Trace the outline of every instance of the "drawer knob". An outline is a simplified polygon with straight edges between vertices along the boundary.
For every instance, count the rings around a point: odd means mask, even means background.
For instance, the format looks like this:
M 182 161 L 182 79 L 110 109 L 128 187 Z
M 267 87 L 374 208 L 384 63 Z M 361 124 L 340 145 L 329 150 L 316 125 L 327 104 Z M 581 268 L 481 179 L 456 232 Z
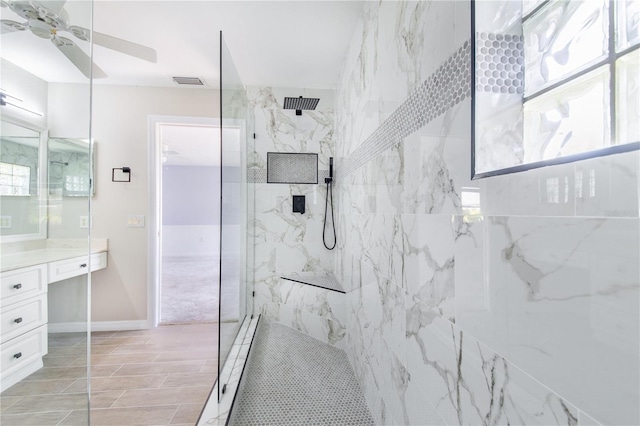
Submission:
M 12 356 L 16 359 L 18 359 L 22 357 L 22 353 L 20 352 L 17 353 Z
M 17 290 L 18 289 L 22 288 L 22 284 L 20 283 L 13 285 L 13 288 Z
M 80 265 L 81 268 L 85 268 L 88 266 L 86 265 L 88 264 L 84 263 Z
M 17 318 L 14 321 L 14 322 L 19 324 L 20 323 L 23 321 L 23 318 L 21 317 Z

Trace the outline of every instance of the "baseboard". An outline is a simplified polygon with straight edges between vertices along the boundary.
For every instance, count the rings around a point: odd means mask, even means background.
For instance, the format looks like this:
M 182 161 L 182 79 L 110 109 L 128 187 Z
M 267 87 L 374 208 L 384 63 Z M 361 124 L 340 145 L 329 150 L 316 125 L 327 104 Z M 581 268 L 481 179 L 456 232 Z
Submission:
M 91 323 L 91 331 L 116 331 L 148 329 L 149 325 L 148 320 L 133 320 L 131 321 L 100 321 Z M 84 322 L 68 322 L 64 323 L 48 323 L 48 333 L 82 332 L 86 332 L 87 328 L 87 324 Z

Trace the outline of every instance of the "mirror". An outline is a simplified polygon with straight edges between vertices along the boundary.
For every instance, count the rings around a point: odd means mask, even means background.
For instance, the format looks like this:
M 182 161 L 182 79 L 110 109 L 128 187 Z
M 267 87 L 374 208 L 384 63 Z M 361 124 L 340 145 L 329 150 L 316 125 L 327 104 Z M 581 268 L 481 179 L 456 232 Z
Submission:
M 41 199 L 44 195 L 40 189 L 44 184 L 43 180 L 46 168 L 43 164 L 44 151 L 41 147 L 43 138 L 40 132 L 8 121 L 4 117 L 0 124 L 0 237 L 3 242 L 23 240 L 44 239 L 46 235 L 44 223 L 45 217 L 43 210 L 40 206 L 44 206 Z
M 71 197 L 85 197 L 89 195 L 91 190 L 91 182 L 93 179 L 93 169 L 92 165 L 94 164 L 93 152 L 90 141 L 85 139 L 55 138 L 50 137 L 48 143 L 48 177 L 49 195 L 56 197 L 70 196 Z M 91 195 L 95 195 L 92 190 Z
M 87 139 L 81 139 L 50 137 L 48 141 L 48 228 L 47 232 L 48 238 L 81 238 L 86 236 L 89 224 L 88 207 L 88 197 L 96 192 L 92 187 L 94 165 L 93 142 Z

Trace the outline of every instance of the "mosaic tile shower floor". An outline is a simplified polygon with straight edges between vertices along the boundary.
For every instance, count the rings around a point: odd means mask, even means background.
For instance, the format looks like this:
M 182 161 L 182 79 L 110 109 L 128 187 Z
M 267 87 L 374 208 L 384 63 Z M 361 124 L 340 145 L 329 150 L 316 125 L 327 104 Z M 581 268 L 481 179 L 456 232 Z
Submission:
M 375 425 L 345 352 L 283 325 L 262 320 L 259 325 L 237 398 L 231 413 L 230 425 L 244 426 L 255 425 L 359 425 Z

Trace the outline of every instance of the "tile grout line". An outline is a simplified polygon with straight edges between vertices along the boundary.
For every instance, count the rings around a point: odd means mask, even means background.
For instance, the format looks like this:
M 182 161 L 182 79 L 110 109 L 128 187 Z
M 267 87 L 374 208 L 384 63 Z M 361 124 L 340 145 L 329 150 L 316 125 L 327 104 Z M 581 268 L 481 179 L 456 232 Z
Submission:
M 75 410 L 70 410 L 69 413 L 56 424 L 57 426 L 62 425 L 65 420 L 70 417 Z
M 24 396 L 16 396 L 17 400 L 12 403 L 8 406 L 6 407 L 2 407 L 4 412 L 5 409 L 7 409 L 14 405 L 18 402 L 24 398 Z M 6 397 L 4 398 L 8 398 L 10 397 Z
M 120 395 L 116 398 L 114 400 L 110 405 L 110 406 L 106 408 L 110 408 L 108 409 L 114 408 L 114 406 L 119 399 L 123 397 L 126 391 L 127 390 L 120 390 Z

